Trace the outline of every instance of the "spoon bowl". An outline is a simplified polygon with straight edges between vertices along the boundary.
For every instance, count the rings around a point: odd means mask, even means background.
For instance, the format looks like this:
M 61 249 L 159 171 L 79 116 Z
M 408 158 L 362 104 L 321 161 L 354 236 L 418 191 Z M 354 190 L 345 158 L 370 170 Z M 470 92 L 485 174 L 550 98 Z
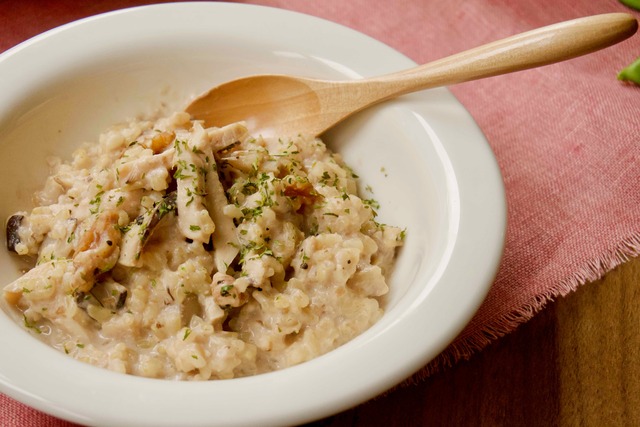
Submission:
M 346 81 L 328 81 L 281 75 L 263 75 L 246 77 L 217 86 L 193 101 L 186 110 L 193 118 L 201 120 L 208 126 L 222 126 L 239 121 L 245 121 L 251 131 L 267 136 L 294 136 L 299 134 L 317 136 L 356 112 L 380 102 L 407 93 L 479 79 L 550 64 L 590 53 L 617 43 L 637 32 L 638 22 L 632 15 L 624 13 L 610 13 L 571 20 L 537 29 L 494 42 L 411 69 L 374 78 Z

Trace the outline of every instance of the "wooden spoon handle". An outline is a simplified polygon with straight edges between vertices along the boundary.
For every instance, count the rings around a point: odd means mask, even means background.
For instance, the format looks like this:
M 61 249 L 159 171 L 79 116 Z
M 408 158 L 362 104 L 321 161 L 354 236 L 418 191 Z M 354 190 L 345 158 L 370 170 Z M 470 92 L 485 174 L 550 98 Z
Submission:
M 637 21 L 632 15 L 624 13 L 610 13 L 571 20 L 540 28 L 491 43 L 404 71 L 363 81 L 373 84 L 381 101 L 402 94 L 435 87 L 449 85 L 546 65 L 583 55 L 615 44 L 633 35 L 638 27 Z

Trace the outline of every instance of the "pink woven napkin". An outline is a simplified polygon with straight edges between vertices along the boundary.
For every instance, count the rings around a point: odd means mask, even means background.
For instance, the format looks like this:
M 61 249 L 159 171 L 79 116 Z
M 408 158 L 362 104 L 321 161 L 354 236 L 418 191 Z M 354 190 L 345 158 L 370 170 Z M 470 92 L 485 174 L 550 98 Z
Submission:
M 622 43 L 591 55 L 547 67 L 460 85 L 450 88 L 480 125 L 495 152 L 505 180 L 509 211 L 509 224 L 504 258 L 496 280 L 485 302 L 469 325 L 446 351 L 413 378 L 418 379 L 469 356 L 529 319 L 549 301 L 601 276 L 640 251 L 640 88 L 616 81 L 617 72 L 640 55 L 640 34 Z M 242 1 L 300 11 L 341 23 L 381 40 L 419 63 L 427 62 L 495 39 L 560 21 L 593 14 L 621 11 L 635 13 L 614 0 L 560 2 L 553 0 L 530 2 L 511 0 L 408 0 L 401 2 L 382 0 L 325 0 L 318 2 L 287 0 Z M 40 10 L 35 2 L 0 2 L 0 51 L 48 28 L 91 14 L 146 2 L 130 0 L 83 2 L 60 0 L 54 9 Z M 37 412 L 0 395 L 0 426 L 64 426 L 69 424 Z

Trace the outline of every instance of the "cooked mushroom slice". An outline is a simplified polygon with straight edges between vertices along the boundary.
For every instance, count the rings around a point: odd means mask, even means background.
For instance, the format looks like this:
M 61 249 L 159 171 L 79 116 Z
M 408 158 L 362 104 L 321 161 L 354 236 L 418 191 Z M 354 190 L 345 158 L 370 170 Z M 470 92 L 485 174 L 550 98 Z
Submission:
M 237 140 L 225 146 L 219 150 L 218 149 L 218 154 L 223 155 L 227 153 L 231 152 L 238 147 L 241 143 L 241 141 Z
M 317 192 L 311 183 L 308 179 L 309 178 L 292 175 L 287 175 L 281 180 L 284 185 L 283 192 L 284 196 L 288 197 L 292 204 L 292 208 L 297 212 L 304 206 L 313 206 L 321 200 L 323 196 Z
M 125 266 L 133 267 L 138 265 L 140 256 L 144 246 L 161 221 L 167 214 L 176 210 L 176 192 L 171 192 L 158 202 L 155 203 L 153 207 L 143 214 L 137 217 L 129 226 L 123 237 L 118 263 Z
M 223 208 L 230 203 L 227 198 L 222 184 L 219 179 L 217 168 L 212 167 L 208 167 L 205 178 L 206 186 L 206 204 L 210 215 L 216 225 L 215 229 L 212 236 L 212 242 L 215 250 L 214 255 L 214 261 L 219 272 L 225 273 L 239 252 L 239 245 L 236 228 L 233 222 L 233 218 L 224 214 Z
M 89 293 L 78 293 L 76 299 L 78 306 L 86 310 L 87 314 L 99 323 L 103 323 L 108 320 L 119 310 L 124 307 L 128 293 L 127 289 L 122 285 L 110 279 L 103 282 L 96 284 Z
M 19 229 L 24 218 L 24 215 L 15 214 L 10 217 L 7 222 L 6 229 L 7 248 L 11 251 L 16 252 L 16 247 L 20 242 Z
M 95 298 L 99 301 L 101 306 L 111 310 L 118 310 L 124 307 L 128 293 L 127 288 L 113 280 L 106 280 L 93 288 L 91 292 Z
M 171 144 L 172 144 L 175 139 L 175 132 L 171 131 L 172 132 L 162 132 L 157 134 L 153 136 L 149 145 L 152 150 L 153 150 L 154 154 L 158 154 L 165 150 Z

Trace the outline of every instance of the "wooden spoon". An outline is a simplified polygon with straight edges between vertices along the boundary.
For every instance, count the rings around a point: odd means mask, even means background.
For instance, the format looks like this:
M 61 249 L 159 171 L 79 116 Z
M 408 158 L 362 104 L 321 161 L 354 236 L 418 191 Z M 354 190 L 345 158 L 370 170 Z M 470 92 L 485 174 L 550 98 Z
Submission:
M 498 75 L 540 66 L 576 57 L 610 46 L 631 36 L 636 32 L 638 24 L 634 16 L 624 13 L 610 13 L 572 20 L 537 29 L 488 44 L 404 71 L 373 78 L 347 81 L 328 81 L 280 75 L 264 75 L 241 78 L 216 87 L 192 102 L 186 110 L 195 119 L 203 120 L 207 126 L 221 126 L 238 121 L 245 121 L 251 131 L 267 136 L 294 136 L 299 134 L 317 136 L 352 114 L 374 104 L 406 93 Z

